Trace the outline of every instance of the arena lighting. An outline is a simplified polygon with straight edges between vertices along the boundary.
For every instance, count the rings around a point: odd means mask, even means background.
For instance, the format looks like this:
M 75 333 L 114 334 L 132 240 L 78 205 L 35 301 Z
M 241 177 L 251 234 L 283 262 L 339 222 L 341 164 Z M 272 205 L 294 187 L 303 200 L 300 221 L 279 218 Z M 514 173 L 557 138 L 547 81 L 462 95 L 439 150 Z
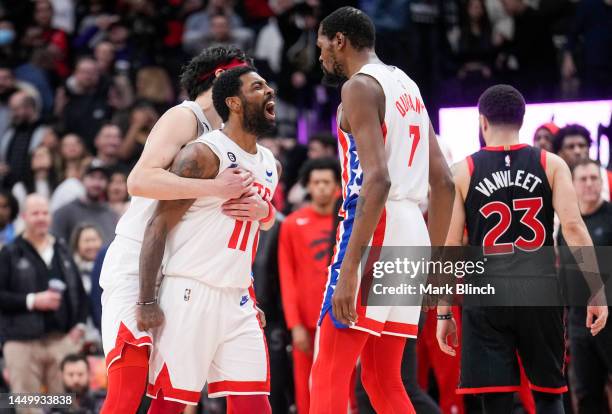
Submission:
M 573 123 L 577 123 L 586 127 L 591 133 L 593 144 L 590 150 L 591 158 L 597 159 L 598 151 L 603 165 L 608 165 L 610 159 L 609 142 L 612 137 L 603 135 L 598 148 L 597 144 L 599 133 L 603 129 L 599 127 L 607 125 L 611 122 L 612 106 L 612 100 L 568 102 L 533 104 L 527 104 L 523 127 L 520 132 L 520 142 L 532 144 L 535 131 L 539 126 L 552 120 L 560 127 Z M 478 128 L 478 111 L 476 107 L 457 107 L 455 108 L 443 108 L 439 111 L 440 129 L 439 133 L 442 144 L 449 153 L 453 163 L 458 161 L 479 149 Z

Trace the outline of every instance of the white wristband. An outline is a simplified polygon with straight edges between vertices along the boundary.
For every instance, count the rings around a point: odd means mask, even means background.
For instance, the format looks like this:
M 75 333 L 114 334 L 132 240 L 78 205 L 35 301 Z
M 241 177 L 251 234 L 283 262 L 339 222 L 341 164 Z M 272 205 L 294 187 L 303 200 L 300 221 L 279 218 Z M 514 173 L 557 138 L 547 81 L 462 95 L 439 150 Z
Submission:
M 34 309 L 35 299 L 36 293 L 28 293 L 26 297 L 26 306 L 29 311 L 33 311 Z

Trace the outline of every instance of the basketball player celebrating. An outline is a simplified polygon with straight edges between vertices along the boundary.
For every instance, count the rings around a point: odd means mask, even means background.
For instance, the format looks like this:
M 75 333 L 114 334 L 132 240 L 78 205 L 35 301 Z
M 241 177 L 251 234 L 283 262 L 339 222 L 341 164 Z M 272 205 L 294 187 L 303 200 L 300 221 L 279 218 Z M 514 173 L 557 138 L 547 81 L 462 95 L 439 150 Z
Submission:
M 343 202 L 335 252 L 333 257 L 320 320 L 318 350 L 313 368 L 310 414 L 346 413 L 351 374 L 359 357 L 362 365 L 362 382 L 377 413 L 406 413 L 414 411 L 401 380 L 401 361 L 406 337 L 416 337 L 420 308 L 415 306 L 363 306 L 357 297 L 361 251 L 366 246 L 429 246 L 430 242 L 440 246 L 444 242 L 450 220 L 453 190 L 450 172 L 440 151 L 417 85 L 400 69 L 383 64 L 374 53 L 375 33 L 372 21 L 358 9 L 343 6 L 321 21 L 317 43 L 321 50 L 320 58 L 327 81 L 348 79 L 341 89 L 342 103 L 338 111 L 338 132 L 342 170 Z M 427 197 L 428 181 L 431 187 L 429 234 L 417 202 Z
M 147 225 L 140 257 L 140 302 L 145 303 L 138 315 L 138 325 L 144 329 L 159 327 L 155 332 L 147 395 L 155 398 L 148 413 L 155 414 L 181 413 L 186 404 L 196 405 L 206 381 L 210 397 L 227 396 L 233 414 L 270 413 L 271 409 L 266 396 L 269 392 L 269 374 L 265 341 L 254 304 L 250 299 L 251 265 L 256 251 L 259 229 L 270 229 L 274 220 L 274 211 L 270 206 L 270 215 L 260 222 L 246 222 L 223 215 L 223 199 L 212 197 L 194 199 L 160 201 Z M 179 152 L 171 169 L 177 175 L 190 178 L 212 178 L 229 168 L 240 167 L 252 172 L 259 195 L 269 203 L 278 181 L 275 158 L 270 151 L 255 142 L 258 137 L 270 131 L 275 125 L 274 92 L 252 68 L 244 67 L 226 71 L 218 77 L 213 87 L 213 103 L 224 124 L 224 128 L 202 136 Z M 163 258 L 164 276 L 157 304 L 155 296 L 155 283 Z
M 592 246 L 592 242 L 581 218 L 569 170 L 565 162 L 555 155 L 519 142 L 519 134 L 525 111 L 525 103 L 521 93 L 509 85 L 496 85 L 486 90 L 479 99 L 480 129 L 487 146 L 454 166 L 456 192 L 453 215 L 447 245 L 460 246 L 466 224 L 470 246 L 482 246 L 487 259 L 487 268 L 512 269 L 513 296 L 525 291 L 528 298 L 531 288 L 544 286 L 550 292 L 557 292 L 557 283 L 554 254 L 542 246 L 553 246 L 553 216 L 557 213 L 569 246 Z M 512 413 L 514 391 L 519 391 L 520 379 L 517 353 L 525 369 L 534 396 L 537 414 L 563 414 L 562 393 L 567 391 L 563 375 L 564 348 L 563 308 L 559 307 L 536 306 L 535 300 L 543 300 L 541 295 L 531 300 L 531 306 L 499 307 L 464 306 L 462 318 L 462 349 L 460 394 L 482 394 L 484 414 Z M 454 356 L 455 350 L 447 343 L 449 335 L 457 345 L 455 322 L 447 306 L 438 306 L 437 340 L 443 352 Z M 594 336 L 606 325 L 607 306 L 588 306 L 586 325 Z M 583 249 L 583 263 L 596 263 L 594 257 L 587 259 L 588 249 Z M 508 186 L 493 178 L 500 175 L 510 178 Z M 606 304 L 600 289 L 594 303 Z M 536 268 L 536 277 L 523 277 L 534 273 Z
M 177 176 L 166 170 L 182 146 L 204 133 L 220 126 L 221 120 L 212 106 L 211 87 L 216 76 L 225 70 L 237 66 L 250 65 L 249 59 L 238 49 L 218 47 L 205 50 L 186 66 L 180 80 L 193 101 L 187 101 L 168 110 L 159 120 L 149 135 L 142 155 L 130 176 L 128 185 L 133 195 L 129 209 L 120 220 L 116 230 L 116 237 L 108 249 L 101 274 L 100 285 L 104 290 L 102 298 L 102 336 L 108 374 L 108 394 L 102 410 L 103 414 L 128 414 L 136 412 L 145 390 L 148 368 L 148 357 L 152 339 L 150 333 L 137 329 L 136 318 L 138 295 L 138 268 L 140 250 L 146 223 L 155 208 L 155 198 L 174 199 L 215 196 L 227 199 L 239 197 L 250 187 L 252 180 L 251 174 L 238 168 L 226 171 L 215 179 L 197 180 Z M 242 200 L 250 209 L 250 219 L 256 220 L 268 215 L 268 206 L 260 198 L 248 197 Z

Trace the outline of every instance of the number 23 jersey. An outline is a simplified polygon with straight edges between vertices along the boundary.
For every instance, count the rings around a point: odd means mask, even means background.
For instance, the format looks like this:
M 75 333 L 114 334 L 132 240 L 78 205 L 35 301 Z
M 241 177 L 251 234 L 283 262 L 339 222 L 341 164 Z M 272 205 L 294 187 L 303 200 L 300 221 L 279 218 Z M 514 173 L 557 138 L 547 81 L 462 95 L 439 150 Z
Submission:
M 214 287 L 248 288 L 251 283 L 251 266 L 256 252 L 259 235 L 259 221 L 239 221 L 222 214 L 221 206 L 226 200 L 216 197 L 204 197 L 196 200 L 173 230 L 168 235 L 163 266 L 164 276 L 176 276 L 196 279 Z M 268 149 L 257 144 L 257 154 L 251 154 L 245 151 L 221 131 L 217 130 L 202 136 L 190 145 L 207 145 L 220 160 L 219 174 L 226 169 L 239 167 L 251 172 L 255 179 L 254 185 L 261 197 L 270 202 L 278 181 L 278 175 L 274 156 Z
M 531 147 L 525 143 L 502 147 L 486 147 L 466 158 L 471 177 L 469 188 L 465 201 L 466 218 L 469 246 L 483 246 L 483 254 L 489 257 L 489 261 L 499 258 L 501 264 L 510 270 L 514 264 L 535 265 L 539 272 L 554 273 L 554 258 L 550 257 L 551 249 L 537 253 L 543 246 L 553 246 L 553 231 L 554 211 L 552 201 L 552 191 L 546 175 L 546 151 Z M 513 268 L 517 271 L 521 268 Z

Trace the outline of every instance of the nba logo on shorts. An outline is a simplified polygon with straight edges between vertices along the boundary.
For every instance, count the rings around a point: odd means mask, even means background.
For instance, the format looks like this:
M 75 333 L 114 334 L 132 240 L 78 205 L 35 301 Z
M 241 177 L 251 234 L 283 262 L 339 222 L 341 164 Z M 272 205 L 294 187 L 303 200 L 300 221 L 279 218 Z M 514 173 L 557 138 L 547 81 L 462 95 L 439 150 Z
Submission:
M 230 152 L 228 152 L 227 155 L 229 159 L 231 162 L 235 162 L 236 161 L 236 157 L 234 153 Z
M 189 301 L 191 292 L 191 289 L 185 289 L 184 296 L 184 301 Z
M 505 165 L 506 167 L 510 167 L 511 161 L 510 157 L 511 156 L 507 155 L 505 157 Z

